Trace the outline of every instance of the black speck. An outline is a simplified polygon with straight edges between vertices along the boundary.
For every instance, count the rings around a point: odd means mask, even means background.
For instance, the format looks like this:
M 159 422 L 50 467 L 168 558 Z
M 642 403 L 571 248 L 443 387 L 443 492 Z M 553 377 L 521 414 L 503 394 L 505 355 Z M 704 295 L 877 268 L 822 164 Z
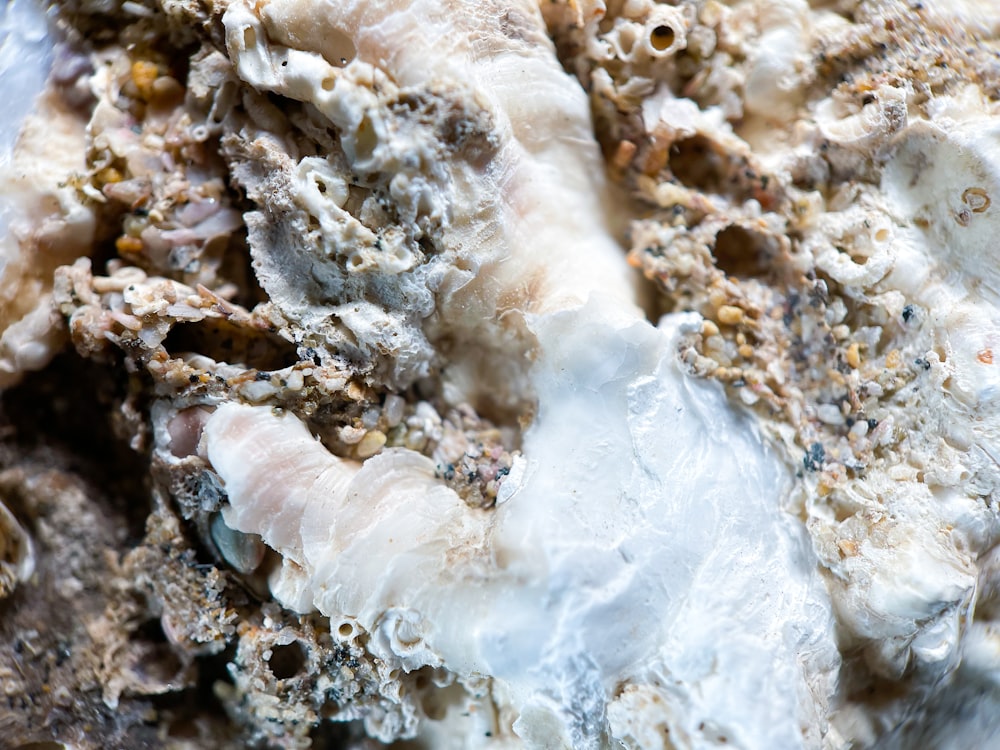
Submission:
M 804 468 L 808 471 L 816 471 L 820 469 L 825 459 L 825 451 L 821 443 L 816 442 L 810 446 L 803 459 Z
M 817 281 L 810 291 L 810 298 L 809 303 L 812 308 L 817 308 L 828 301 L 828 288 L 826 282 L 821 279 Z
M 914 365 L 921 368 L 925 370 L 930 370 L 931 366 L 930 362 L 922 358 L 916 358 L 914 361 Z
M 71 650 L 69 644 L 63 642 L 59 644 L 56 653 L 56 665 L 60 666 L 70 658 L 71 654 Z
M 867 424 L 870 432 L 878 426 L 879 422 L 875 418 L 871 418 L 867 420 Z
M 902 313 L 902 317 L 904 322 L 908 322 L 912 319 L 915 314 L 915 307 L 911 304 L 907 304 L 903 309 Z

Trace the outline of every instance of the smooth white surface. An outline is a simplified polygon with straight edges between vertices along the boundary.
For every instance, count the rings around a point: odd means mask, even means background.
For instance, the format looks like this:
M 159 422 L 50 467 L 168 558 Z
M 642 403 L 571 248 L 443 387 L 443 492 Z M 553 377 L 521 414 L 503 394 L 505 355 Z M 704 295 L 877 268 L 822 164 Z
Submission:
M 49 36 L 45 17 L 36 0 L 13 0 L 0 7 L 0 101 L 4 102 L 0 109 L 0 172 L 11 169 L 12 153 L 24 119 L 34 108 L 35 99 L 42 90 L 51 64 L 53 39 Z M 0 197 L 0 235 L 8 233 L 11 207 L 6 199 Z M 8 260 L 4 254 L 0 252 L 0 276 Z
M 0 110 L 0 170 L 9 166 L 11 154 L 24 117 L 33 109 L 35 99 L 44 85 L 52 59 L 53 40 L 49 35 L 45 16 L 36 0 L 11 0 L 7 4 L 0 6 L 0 101 L 4 102 Z
M 818 728 L 833 692 L 839 656 L 834 645 L 830 604 L 802 527 L 782 511 L 778 501 L 791 478 L 763 446 L 751 423 L 732 412 L 719 388 L 684 377 L 675 360 L 676 337 L 686 318 L 669 319 L 660 330 L 597 299 L 584 306 L 533 320 L 541 351 L 531 379 L 539 398 L 539 414 L 524 438 L 525 470 L 493 513 L 469 508 L 434 478 L 429 460 L 404 449 L 391 449 L 359 466 L 326 453 L 294 415 L 275 416 L 268 408 L 223 404 L 210 419 L 205 432 L 208 457 L 225 482 L 230 501 L 225 520 L 241 531 L 255 533 L 303 568 L 317 609 L 332 617 L 351 616 L 373 635 L 368 646 L 379 658 L 408 670 L 441 665 L 461 676 L 488 675 L 505 682 L 519 717 L 515 729 L 529 747 L 605 747 L 607 709 L 624 687 L 660 694 L 660 702 L 622 712 L 611 730 L 636 738 L 664 724 L 694 747 L 710 747 L 720 735 L 735 748 L 792 748 L 819 744 Z M 292 598 L 301 598 L 301 578 Z

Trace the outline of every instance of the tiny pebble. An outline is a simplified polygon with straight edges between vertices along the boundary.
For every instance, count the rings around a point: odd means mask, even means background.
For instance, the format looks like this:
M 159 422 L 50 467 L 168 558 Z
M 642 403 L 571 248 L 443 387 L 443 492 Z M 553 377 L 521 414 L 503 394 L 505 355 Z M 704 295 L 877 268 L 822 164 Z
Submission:
M 369 458 L 377 453 L 383 448 L 387 441 L 386 435 L 382 432 L 378 430 L 373 430 L 366 433 L 357 446 L 355 451 L 358 458 L 363 459 Z
M 721 323 L 728 325 L 735 325 L 743 322 L 744 314 L 740 308 L 728 305 L 723 305 L 718 310 L 718 318 Z
M 857 369 L 860 365 L 859 343 L 855 342 L 848 347 L 846 354 L 847 363 L 854 369 Z

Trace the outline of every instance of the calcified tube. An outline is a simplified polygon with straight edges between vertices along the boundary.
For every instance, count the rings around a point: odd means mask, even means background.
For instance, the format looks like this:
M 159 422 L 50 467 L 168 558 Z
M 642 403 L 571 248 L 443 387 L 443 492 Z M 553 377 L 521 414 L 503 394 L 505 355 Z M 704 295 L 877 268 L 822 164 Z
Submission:
M 477 399 L 485 388 L 520 390 L 503 402 L 535 404 L 522 451 L 492 510 L 471 509 L 435 478 L 431 460 L 397 447 L 359 463 L 331 455 L 296 416 L 262 407 L 223 403 L 206 422 L 202 446 L 230 497 L 224 521 L 238 531 L 258 534 L 285 559 L 271 586 L 275 597 L 297 610 L 314 607 L 337 623 L 354 622 L 370 634 L 368 649 L 389 665 L 408 671 L 431 665 L 467 678 L 494 678 L 494 700 L 513 712 L 513 732 L 526 747 L 708 747 L 723 742 L 742 748 L 820 747 L 834 698 L 839 657 L 833 638 L 830 604 L 801 524 L 780 509 L 791 476 L 763 446 L 752 423 L 731 412 L 720 389 L 685 378 L 676 361 L 677 336 L 699 318 L 670 316 L 655 328 L 640 313 L 626 262 L 606 225 L 599 156 L 591 139 L 585 99 L 559 68 L 535 6 L 479 3 L 445 13 L 437 4 L 276 2 L 255 6 L 234 2 L 225 17 L 229 46 L 241 76 L 256 87 L 312 103 L 345 133 L 344 146 L 354 159 L 393 159 L 377 138 L 364 155 L 365 131 L 380 126 L 357 81 L 385 75 L 396 85 L 424 83 L 459 87 L 488 115 L 499 138 L 489 163 L 454 161 L 433 198 L 459 280 L 439 285 L 435 311 L 424 327 L 431 342 L 445 330 L 504 366 L 490 379 L 471 377 L 476 355 L 452 370 L 454 397 Z M 314 213 L 336 215 L 337 189 L 310 194 Z M 396 45 L 411 17 L 420 17 L 419 33 Z M 513 32 L 497 36 L 494 18 L 503 12 Z M 399 191 L 430 189 L 401 179 Z

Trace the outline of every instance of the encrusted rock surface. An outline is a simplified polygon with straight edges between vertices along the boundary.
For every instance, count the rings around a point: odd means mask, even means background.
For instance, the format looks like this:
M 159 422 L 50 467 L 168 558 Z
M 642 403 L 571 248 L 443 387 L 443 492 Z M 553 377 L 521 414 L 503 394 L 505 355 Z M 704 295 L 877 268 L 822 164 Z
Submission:
M 49 78 L 0 173 L 0 743 L 5 747 L 248 747 L 607 748 L 964 748 L 1000 742 L 1000 572 L 996 496 L 1000 488 L 1000 280 L 994 243 L 1000 231 L 1000 11 L 984 0 L 926 3 L 903 0 L 544 0 L 337 0 L 63 0 L 49 10 L 49 46 L 42 17 L 19 0 L 3 16 L 23 25 L 27 61 Z

